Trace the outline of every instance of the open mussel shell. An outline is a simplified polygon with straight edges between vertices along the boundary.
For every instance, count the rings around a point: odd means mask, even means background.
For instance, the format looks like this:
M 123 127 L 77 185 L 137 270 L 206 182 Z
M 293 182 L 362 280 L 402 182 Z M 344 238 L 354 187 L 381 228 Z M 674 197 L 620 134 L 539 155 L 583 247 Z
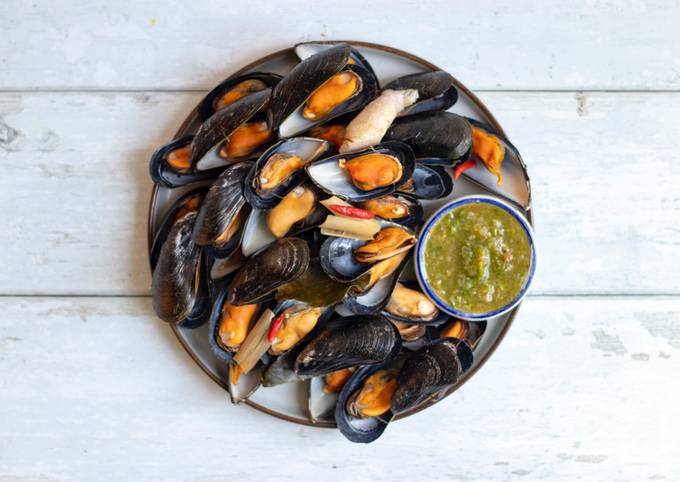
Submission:
M 387 369 L 394 370 L 399 370 L 404 362 L 405 356 L 401 355 L 393 359 L 376 365 L 361 367 L 355 371 L 339 393 L 335 407 L 334 418 L 340 432 L 349 440 L 356 443 L 370 443 L 380 437 L 395 415 L 393 410 L 389 409 L 384 413 L 378 416 L 359 418 L 352 415 L 348 410 L 348 406 L 370 376 L 381 370 Z
M 356 63 L 348 63 L 352 51 L 348 44 L 338 44 L 315 54 L 303 60 L 284 77 L 273 90 L 269 113 L 269 122 L 273 129 L 278 129 L 281 137 L 291 137 L 343 114 L 361 109 L 377 95 L 378 85 L 375 75 L 363 66 Z M 314 119 L 303 118 L 302 111 L 305 103 L 315 91 L 334 75 L 342 71 L 352 72 L 358 79 L 358 90 L 348 98 L 334 106 L 330 111 Z
M 437 308 L 422 291 L 416 281 L 400 279 L 395 285 L 388 301 L 382 312 L 385 317 L 391 320 L 410 325 L 422 325 L 439 326 L 448 321 L 450 316 Z
M 401 142 L 385 142 L 370 148 L 350 153 L 336 155 L 307 164 L 305 168 L 312 182 L 325 192 L 350 202 L 358 202 L 390 194 L 407 182 L 412 175 L 415 167 L 415 159 L 412 151 L 409 146 Z M 381 154 L 392 157 L 401 164 L 401 176 L 392 183 L 388 185 L 368 190 L 359 189 L 352 181 L 349 175 L 340 165 L 340 161 L 347 163 L 353 159 L 371 154 Z
M 326 43 L 316 42 L 306 42 L 295 45 L 294 51 L 300 60 L 304 60 L 322 51 L 327 50 L 338 44 L 337 42 L 330 42 Z M 360 65 L 369 71 L 377 80 L 377 77 L 372 67 L 363 55 L 357 49 L 351 49 L 349 62 Z
M 280 301 L 273 310 L 275 317 L 278 316 L 285 311 L 291 308 L 298 307 L 301 309 L 310 308 L 319 308 L 319 316 L 311 330 L 303 336 L 291 347 L 277 353 L 272 350 L 275 348 L 274 343 L 269 353 L 273 356 L 280 356 L 294 349 L 304 345 L 314 337 L 325 325 L 334 313 L 334 306 L 315 307 L 307 303 L 292 299 L 285 299 L 287 300 Z
M 408 261 L 409 257 L 407 256 L 393 273 L 381 279 L 368 289 L 360 292 L 350 291 L 343 302 L 343 306 L 352 313 L 358 315 L 362 315 L 373 314 L 379 312 L 385 307 L 389 300 L 390 296 L 399 277 L 399 273 Z
M 359 240 L 350 238 L 335 236 L 329 236 L 323 242 L 320 248 L 319 258 L 321 267 L 330 278 L 340 281 L 349 282 L 356 280 L 371 267 L 373 263 L 361 263 L 356 260 L 354 256 L 354 251 L 370 242 L 370 240 Z M 407 227 L 393 222 L 383 220 L 379 220 L 381 230 L 387 228 L 401 228 L 408 233 L 415 237 L 415 233 Z
M 298 137 L 280 141 L 272 146 L 259 157 L 245 181 L 244 194 L 251 205 L 258 209 L 268 209 L 274 207 L 284 196 L 298 185 L 305 178 L 304 166 L 327 154 L 332 148 L 331 143 L 322 139 L 306 137 Z M 282 156 L 296 156 L 300 161 L 300 168 L 282 177 L 275 187 L 262 189 L 262 175 L 264 170 L 269 167 L 276 159 Z
M 232 364 L 233 357 L 238 350 L 236 347 L 229 349 L 219 342 L 219 332 L 221 323 L 223 322 L 224 314 L 223 310 L 227 301 L 228 287 L 228 280 L 222 280 L 217 285 L 213 299 L 213 304 L 209 318 L 208 337 L 208 342 L 212 352 L 217 359 L 224 364 Z M 249 325 L 252 325 L 257 319 L 263 307 L 259 306 L 251 316 Z M 246 329 L 245 334 L 249 331 Z
M 195 244 L 191 238 L 191 234 L 196 218 L 196 212 L 189 212 L 175 222 L 162 243 L 152 274 L 152 302 L 155 312 L 164 321 L 192 328 L 201 325 L 208 310 L 209 298 L 208 294 L 206 266 L 200 247 Z
M 472 144 L 472 131 L 470 123 L 464 117 L 448 112 L 435 112 L 408 116 L 395 121 L 382 140 L 392 140 L 405 142 L 410 145 L 417 157 L 432 157 L 447 158 L 453 161 L 461 159 L 468 154 Z
M 438 71 L 419 73 L 408 75 L 398 78 L 386 85 L 383 89 L 402 90 L 409 89 L 413 89 L 417 90 L 419 94 L 418 101 L 411 106 L 403 110 L 399 115 L 400 117 L 434 111 L 442 111 L 447 109 L 454 105 L 458 99 L 458 92 L 454 84 L 454 80 L 451 75 L 444 71 Z
M 363 264 L 356 261 L 353 256 L 353 251 L 367 243 L 369 241 L 340 237 L 334 237 L 332 236 L 325 239 L 320 249 L 320 255 L 319 259 L 322 268 L 327 275 L 335 280 L 348 282 L 357 278 L 371 267 L 369 264 Z
M 297 278 L 305 272 L 309 264 L 310 256 L 308 244 L 303 240 L 296 238 L 283 238 L 254 255 L 234 276 L 229 286 L 228 302 L 235 305 L 249 304 L 263 300 L 280 286 Z
M 239 99 L 268 88 L 272 88 L 279 82 L 282 77 L 276 73 L 254 72 L 225 80 L 209 92 L 201 102 L 199 109 L 199 114 L 202 121 L 206 120 L 218 110 L 229 105 Z
M 207 187 L 198 187 L 186 193 L 174 202 L 164 217 L 155 233 L 150 256 L 150 262 L 152 270 L 155 268 L 161 248 L 175 222 L 189 212 L 197 212 L 208 189 Z
M 453 189 L 453 180 L 449 171 L 445 168 L 439 165 L 434 165 L 426 162 L 422 163 L 418 160 L 416 163 L 411 179 L 400 188 L 403 192 L 410 194 L 418 199 L 431 200 L 441 199 L 450 195 Z
M 415 407 L 437 393 L 448 388 L 454 384 L 462 373 L 470 368 L 473 359 L 472 350 L 467 342 L 452 338 L 444 338 L 427 344 L 411 354 L 405 361 L 397 378 L 397 384 L 392 399 L 392 410 L 396 413 L 400 413 Z
M 188 150 L 194 136 L 190 135 L 174 140 L 155 151 L 151 158 L 149 165 L 149 171 L 152 178 L 156 182 L 168 188 L 174 188 L 189 184 L 214 179 L 224 169 L 220 168 L 211 169 L 203 171 L 198 171 L 193 167 L 189 165 L 188 157 L 189 155 Z M 186 157 L 186 168 L 179 169 L 170 164 L 169 160 L 171 157 L 182 158 Z
M 397 330 L 392 323 L 382 316 L 354 316 L 343 318 L 339 318 L 330 323 L 304 347 L 295 362 L 295 370 L 298 375 L 305 376 L 320 376 L 344 368 L 361 365 L 372 365 L 393 359 L 401 351 L 401 339 Z
M 207 155 L 215 155 L 215 149 L 242 125 L 248 121 L 267 105 L 271 92 L 271 88 L 244 97 L 221 109 L 201 124 L 191 143 L 189 162 L 193 166 L 202 169 L 202 159 Z M 223 163 L 229 163 L 226 158 Z
M 504 150 L 504 154 L 503 158 L 500 162 L 501 171 L 504 166 L 519 166 L 524 164 L 519 153 L 515 146 L 503 135 L 499 133 L 493 128 L 486 124 L 473 119 L 467 119 L 474 129 L 478 129 L 491 136 L 495 136 L 502 146 Z M 484 169 L 484 163 L 477 155 L 473 146 L 470 158 L 476 161 L 478 168 Z
M 210 187 L 199 210 L 193 232 L 193 239 L 199 246 L 205 246 L 211 256 L 218 258 L 224 258 L 232 254 L 239 245 L 242 229 L 249 208 L 243 195 L 243 183 L 253 164 L 249 162 L 241 162 L 229 166 L 215 181 Z

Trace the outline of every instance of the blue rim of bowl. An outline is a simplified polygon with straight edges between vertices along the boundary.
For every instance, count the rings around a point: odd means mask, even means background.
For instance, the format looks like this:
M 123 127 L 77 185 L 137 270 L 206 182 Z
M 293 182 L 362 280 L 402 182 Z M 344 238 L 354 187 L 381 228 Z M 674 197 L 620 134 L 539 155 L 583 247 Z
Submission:
M 441 207 L 427 220 L 420 233 L 414 259 L 415 269 L 420 286 L 433 301 L 442 309 L 449 314 L 470 321 L 480 321 L 499 316 L 508 312 L 520 303 L 526 295 L 534 276 L 536 268 L 536 248 L 532 229 L 527 219 L 512 206 L 494 197 L 481 195 L 472 195 L 459 198 Z M 453 307 L 441 299 L 431 288 L 424 275 L 424 251 L 430 231 L 443 216 L 456 209 L 465 205 L 483 203 L 494 205 L 502 209 L 515 218 L 525 231 L 531 248 L 531 263 L 527 277 L 522 289 L 516 297 L 507 304 L 493 311 L 482 313 L 470 313 L 461 311 Z

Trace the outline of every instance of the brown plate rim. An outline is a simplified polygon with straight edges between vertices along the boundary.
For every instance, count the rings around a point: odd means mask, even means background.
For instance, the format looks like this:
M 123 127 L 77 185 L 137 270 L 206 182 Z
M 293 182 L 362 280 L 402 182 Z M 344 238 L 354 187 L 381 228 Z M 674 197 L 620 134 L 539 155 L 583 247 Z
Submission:
M 397 416 L 395 420 L 413 415 L 427 408 L 450 395 L 464 385 L 491 357 L 505 337 L 520 308 L 521 302 L 511 312 L 500 332 L 486 353 L 473 368 L 469 371 L 452 387 L 443 396 L 436 399 L 430 399 L 418 406 Z M 328 40 L 312 42 L 322 44 L 332 44 L 342 42 L 355 46 L 374 49 L 405 58 L 430 70 L 442 70 L 428 61 L 408 52 L 392 47 L 370 42 L 347 40 Z M 278 412 L 248 399 L 242 402 L 259 411 L 283 420 L 307 426 L 329 428 L 336 428 L 335 422 L 315 421 L 309 418 L 301 418 Z M 177 325 L 170 325 L 173 332 L 185 350 L 197 365 L 219 386 L 228 391 L 228 387 L 220 378 L 216 377 L 191 348 L 181 334 L 180 329 Z M 507 137 L 504 130 L 483 102 L 471 91 L 454 77 L 454 85 L 468 96 L 479 110 L 485 115 L 489 122 L 498 132 Z M 284 55 L 294 53 L 294 46 L 273 52 L 250 63 L 230 75 L 226 80 L 241 75 L 259 65 Z M 148 212 L 147 240 L 149 254 L 153 243 L 152 223 L 159 186 L 155 183 L 151 195 Z M 533 226 L 533 219 L 531 209 L 531 183 L 526 166 L 520 156 L 520 163 L 527 182 L 529 197 L 528 209 L 525 210 L 529 223 Z M 176 132 L 174 138 L 180 137 L 196 116 L 200 103 L 190 112 Z

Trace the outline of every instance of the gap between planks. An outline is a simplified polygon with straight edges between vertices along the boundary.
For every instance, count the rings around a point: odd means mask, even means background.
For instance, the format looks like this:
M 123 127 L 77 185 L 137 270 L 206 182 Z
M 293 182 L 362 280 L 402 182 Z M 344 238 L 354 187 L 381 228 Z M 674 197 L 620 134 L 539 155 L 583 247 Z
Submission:
M 680 294 L 672 292 L 666 292 L 662 293 L 558 293 L 528 294 L 525 300 L 536 299 L 572 299 L 579 298 L 594 299 L 598 298 L 615 300 L 618 299 L 666 299 L 671 300 L 680 299 Z M 116 299 L 126 298 L 135 299 L 150 299 L 152 295 L 146 294 L 65 294 L 56 293 L 24 294 L 0 293 L 0 299 L 22 298 L 35 299 L 99 299 L 103 298 Z
M 152 94 L 157 93 L 178 94 L 207 93 L 211 90 L 202 89 L 152 88 L 141 87 L 137 88 L 116 87 L 114 86 L 105 88 L 79 87 L 20 88 L 4 87 L 0 90 L 0 94 L 38 94 L 42 93 L 49 94 L 62 93 L 85 94 L 112 94 L 145 93 Z M 629 89 L 584 88 L 554 89 L 539 88 L 503 89 L 476 88 L 467 86 L 474 93 L 505 93 L 509 94 L 520 93 L 532 93 L 539 94 L 552 93 L 619 94 L 673 94 L 680 93 L 680 89 L 639 89 L 635 88 Z

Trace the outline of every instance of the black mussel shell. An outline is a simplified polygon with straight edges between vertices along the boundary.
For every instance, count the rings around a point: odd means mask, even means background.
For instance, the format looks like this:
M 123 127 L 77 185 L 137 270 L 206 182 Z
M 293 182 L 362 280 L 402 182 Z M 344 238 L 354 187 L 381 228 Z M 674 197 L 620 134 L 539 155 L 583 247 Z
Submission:
M 280 286 L 293 280 L 302 275 L 306 270 L 309 264 L 310 258 L 309 248 L 306 242 L 297 238 L 283 238 L 255 255 L 236 273 L 229 286 L 228 302 L 235 305 L 242 305 L 257 302 L 265 298 Z
M 306 42 L 295 45 L 294 50 L 300 60 L 304 60 L 321 51 L 326 50 L 337 44 L 333 42 Z M 350 53 L 350 57 L 355 63 L 360 65 L 369 71 L 376 79 L 377 77 L 372 67 L 363 55 L 358 50 L 353 48 Z
M 273 90 L 269 113 L 269 122 L 273 129 L 278 129 L 281 137 L 291 137 L 343 114 L 361 109 L 377 95 L 378 89 L 378 83 L 375 75 L 365 59 L 361 63 L 356 56 L 355 62 L 347 64 L 353 52 L 348 44 L 338 44 L 321 50 L 303 60 L 286 75 Z M 342 70 L 352 70 L 361 80 L 361 88 L 359 92 L 337 106 L 325 116 L 312 120 L 303 118 L 300 114 L 299 110 L 313 92 L 317 89 L 326 81 Z
M 358 111 L 366 105 L 378 95 L 378 82 L 374 75 L 362 66 L 357 64 L 348 64 L 341 71 L 352 71 L 360 80 L 360 90 L 349 98 L 337 105 L 327 114 L 317 119 L 307 119 L 302 116 L 299 108 L 286 118 L 279 126 L 279 135 L 284 138 L 294 136 L 306 131 L 315 126 L 326 123 L 331 120 L 349 113 Z M 305 103 L 303 102 L 300 107 Z
M 160 249 L 152 275 L 152 300 L 155 312 L 163 320 L 171 323 L 192 325 L 201 322 L 207 306 L 207 277 L 200 247 L 195 244 L 191 238 L 191 234 L 196 218 L 196 213 L 190 212 L 182 217 L 174 223 Z
M 269 110 L 269 124 L 274 130 L 279 128 L 280 124 L 305 102 L 308 97 L 329 78 L 344 68 L 349 58 L 351 47 L 346 44 L 340 44 L 305 59 L 295 66 L 274 88 L 272 92 Z
M 213 354 L 217 359 L 226 364 L 231 364 L 234 353 L 223 348 L 217 341 L 219 329 L 219 325 L 222 318 L 222 310 L 226 299 L 227 289 L 227 283 L 221 283 L 220 288 L 215 297 L 209 319 L 208 338 L 208 343 Z
M 440 199 L 449 196 L 453 189 L 453 180 L 451 175 L 447 169 L 440 166 L 417 162 L 412 177 L 412 183 L 407 184 L 403 189 L 408 189 L 408 193 L 419 199 L 432 200 Z
M 307 164 L 305 168 L 312 182 L 325 192 L 351 202 L 359 202 L 392 193 L 405 183 L 412 176 L 415 166 L 415 160 L 412 150 L 404 142 L 383 142 L 367 149 L 344 154 L 340 154 L 326 158 Z M 356 187 L 349 176 L 338 164 L 341 159 L 348 160 L 371 153 L 380 153 L 394 156 L 402 165 L 402 177 L 392 184 L 365 191 Z
M 198 187 L 186 193 L 176 200 L 170 208 L 157 228 L 153 239 L 150 257 L 150 262 L 152 270 L 155 268 L 162 245 L 167 238 L 169 232 L 176 220 L 177 215 L 184 209 L 188 212 L 193 211 L 197 212 L 208 188 L 206 187 Z M 194 209 L 190 209 L 186 206 L 196 201 L 199 205 Z
M 458 92 L 454 84 L 454 80 L 451 75 L 444 71 L 438 71 L 419 73 L 408 75 L 396 79 L 385 86 L 384 89 L 400 90 L 411 89 L 416 89 L 419 93 L 419 99 L 415 104 L 403 110 L 399 115 L 400 117 L 434 111 L 442 111 L 447 109 L 454 105 L 458 99 Z
M 469 368 L 472 362 L 472 351 L 466 342 L 452 338 L 445 338 L 433 342 L 412 353 L 406 360 L 397 377 L 397 384 L 392 399 L 392 408 L 395 413 L 400 413 L 415 407 L 436 393 L 453 385 L 462 373 Z
M 472 132 L 470 124 L 464 117 L 448 112 L 437 112 L 410 116 L 397 120 L 390 128 L 382 140 L 396 140 L 405 142 L 411 146 L 417 157 L 434 157 L 447 158 L 453 161 L 460 159 L 467 155 L 472 144 Z
M 282 152 L 297 154 L 306 164 L 322 157 L 331 151 L 332 147 L 331 143 L 325 140 L 307 137 L 298 137 L 284 140 L 272 146 L 259 157 L 245 181 L 244 193 L 249 203 L 257 209 L 269 209 L 273 207 L 305 178 L 305 171 L 302 169 L 292 174 L 278 186 L 269 192 L 262 192 L 256 187 L 257 178 L 269 159 L 275 154 Z
M 373 417 L 362 419 L 352 417 L 347 411 L 347 405 L 348 401 L 353 394 L 362 388 L 364 381 L 370 376 L 383 368 L 390 363 L 381 363 L 381 364 L 363 367 L 354 372 L 350 378 L 346 383 L 340 393 L 335 408 L 335 421 L 340 432 L 349 440 L 356 443 L 369 443 L 374 441 L 381 436 L 387 426 L 394 416 L 394 413 L 390 410 L 379 417 Z
M 193 232 L 193 239 L 198 245 L 215 247 L 210 253 L 213 257 L 227 257 L 237 248 L 240 241 L 240 233 L 233 234 L 229 239 L 219 242 L 218 240 L 243 209 L 248 209 L 243 192 L 243 183 L 253 164 L 249 162 L 241 162 L 227 167 L 210 187 L 199 210 Z
M 215 106 L 215 102 L 227 92 L 240 83 L 247 80 L 259 80 L 267 87 L 272 88 L 279 82 L 282 77 L 274 73 L 253 72 L 225 80 L 209 92 L 202 101 L 199 107 L 199 114 L 202 121 L 206 120 L 216 112 Z
M 240 99 L 220 110 L 203 122 L 196 133 L 191 144 L 190 157 L 190 162 L 193 167 L 214 147 L 222 141 L 228 138 L 237 128 L 250 119 L 258 112 L 266 106 L 271 93 L 271 88 L 247 96 Z
M 169 188 L 173 188 L 178 187 L 192 183 L 214 179 L 222 172 L 223 168 L 216 168 L 203 171 L 196 171 L 193 167 L 187 172 L 180 172 L 175 170 L 165 162 L 167 156 L 173 151 L 189 145 L 195 136 L 191 135 L 174 140 L 155 151 L 151 158 L 149 165 L 150 174 L 153 180 L 158 183 Z
M 354 316 L 335 320 L 325 328 L 305 346 L 295 361 L 295 370 L 298 375 L 305 376 L 320 376 L 344 368 L 361 365 L 373 365 L 393 359 L 401 349 L 401 340 L 397 329 L 385 318 L 381 316 Z

